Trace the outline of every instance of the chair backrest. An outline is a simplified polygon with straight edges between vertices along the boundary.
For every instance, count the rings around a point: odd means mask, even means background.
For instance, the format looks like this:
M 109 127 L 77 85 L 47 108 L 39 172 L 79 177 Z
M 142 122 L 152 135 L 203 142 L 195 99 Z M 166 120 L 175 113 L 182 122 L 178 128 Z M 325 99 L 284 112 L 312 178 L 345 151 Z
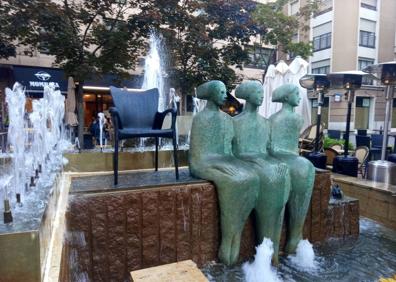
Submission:
M 329 165 L 333 165 L 333 161 L 334 159 L 338 154 L 339 153 L 335 150 L 331 148 L 328 148 L 324 150 L 325 153 L 327 158 L 326 160 L 326 164 Z
M 365 146 L 360 146 L 356 148 L 355 152 L 355 156 L 358 160 L 359 164 L 363 164 L 366 161 L 369 154 L 369 148 Z
M 359 135 L 366 136 L 367 134 L 367 129 L 357 129 L 357 135 Z
M 371 141 L 372 141 L 371 143 L 372 147 L 382 147 L 382 144 L 384 135 L 380 134 L 372 134 L 371 137 Z
M 330 148 L 334 150 L 343 150 L 343 146 L 340 144 L 334 144 L 336 145 L 332 145 Z
M 355 136 L 356 140 L 356 145 L 357 147 L 361 146 L 365 146 L 369 148 L 371 148 L 371 140 L 370 136 L 355 135 L 357 136 Z
M 340 139 L 341 137 L 341 131 L 339 130 L 328 130 L 327 133 L 328 137 L 334 139 Z
M 158 103 L 159 95 L 158 89 L 155 88 L 143 91 L 136 91 L 124 90 L 124 89 L 111 86 L 110 89 L 111 95 L 113 99 L 113 102 L 118 111 L 120 115 L 120 119 L 124 128 L 152 128 L 158 107 Z

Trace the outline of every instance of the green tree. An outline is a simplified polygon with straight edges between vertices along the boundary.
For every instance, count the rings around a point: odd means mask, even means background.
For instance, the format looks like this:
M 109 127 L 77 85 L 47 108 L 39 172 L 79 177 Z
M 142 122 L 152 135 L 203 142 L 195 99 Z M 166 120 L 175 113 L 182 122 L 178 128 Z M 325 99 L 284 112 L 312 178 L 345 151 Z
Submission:
M 83 143 L 83 129 L 84 121 L 83 98 L 83 86 L 85 81 L 94 75 L 109 74 L 115 74 L 121 76 L 126 76 L 129 70 L 133 69 L 145 45 L 144 38 L 140 34 L 141 29 L 134 17 L 134 12 L 139 8 L 141 0 L 83 0 L 79 1 L 65 0 L 60 1 L 42 0 L 8 0 L 3 2 L 5 9 L 13 13 L 13 17 L 22 17 L 25 21 L 23 26 L 30 32 L 17 31 L 16 36 L 20 42 L 33 48 L 45 48 L 49 54 L 55 56 L 55 64 L 64 69 L 67 75 L 72 76 L 80 83 L 77 98 L 79 129 L 78 133 L 81 145 Z
M 174 86 L 181 90 L 182 94 L 193 94 L 193 88 L 208 80 L 215 79 L 221 80 L 227 85 L 228 89 L 234 88 L 236 83 L 240 80 L 231 66 L 242 69 L 243 65 L 248 59 L 247 52 L 244 47 L 250 40 L 250 36 L 256 35 L 259 31 L 264 32 L 264 28 L 253 22 L 252 13 L 256 6 L 255 2 L 239 0 L 221 0 L 201 1 L 197 0 L 183 1 L 170 1 L 150 0 L 142 8 L 142 20 L 162 33 L 168 54 L 168 70 L 170 78 Z
M 292 39 L 295 34 L 299 31 L 306 32 L 309 28 L 309 21 L 311 17 L 318 8 L 318 0 L 308 0 L 306 4 L 294 15 L 290 16 L 286 15 L 285 8 L 292 0 L 278 0 L 266 4 L 259 4 L 254 12 L 253 19 L 259 24 L 266 24 L 267 30 L 259 36 L 256 45 L 260 46 L 267 45 L 272 45 L 276 47 L 272 49 L 272 52 L 276 52 L 287 53 L 307 59 L 306 58 L 312 55 L 312 46 L 311 42 L 293 42 Z M 273 57 L 273 53 L 258 53 L 261 55 L 261 59 L 266 62 L 266 68 L 271 63 L 270 61 Z

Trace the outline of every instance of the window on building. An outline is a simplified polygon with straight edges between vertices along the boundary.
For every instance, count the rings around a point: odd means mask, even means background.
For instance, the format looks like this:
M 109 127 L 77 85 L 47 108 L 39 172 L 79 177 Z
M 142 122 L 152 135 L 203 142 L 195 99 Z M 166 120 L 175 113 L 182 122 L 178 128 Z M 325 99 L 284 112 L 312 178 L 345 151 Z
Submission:
M 377 10 L 377 0 L 361 0 L 361 7 L 373 10 Z
M 269 48 L 266 48 L 258 46 L 245 46 L 245 47 L 248 52 L 249 60 L 245 65 L 245 67 L 252 68 L 257 68 L 262 69 L 266 67 L 267 65 L 275 63 L 276 58 L 275 60 L 276 53 L 273 49 Z
M 313 38 L 313 52 L 318 51 L 330 48 L 331 46 L 331 41 L 332 35 L 331 33 L 327 33 Z
M 298 13 L 300 6 L 299 0 L 297 0 L 290 3 L 290 15 L 294 15 Z
M 375 48 L 376 34 L 375 35 L 376 27 L 376 22 L 374 21 L 369 20 L 361 18 L 360 21 L 360 32 L 359 45 L 364 47 Z
M 315 17 L 328 12 L 331 11 L 332 11 L 333 1 L 334 0 L 323 0 L 319 2 L 317 11 L 314 14 Z
M 370 65 L 374 64 L 375 59 L 363 58 L 359 58 L 358 61 L 358 68 L 359 70 L 363 70 L 366 67 Z M 362 82 L 362 84 L 368 85 L 372 85 L 373 84 L 373 80 L 368 78 L 369 77 L 363 77 Z
M 360 40 L 359 45 L 363 47 L 375 48 L 375 33 L 373 32 L 369 32 L 360 30 Z
M 316 61 L 318 62 L 312 62 L 311 67 L 311 73 L 316 74 L 326 74 L 330 72 L 330 59 L 326 59 L 328 60 Z
M 371 100 L 369 97 L 356 97 L 355 119 L 355 128 L 358 129 L 368 129 L 369 127 L 370 110 Z
M 332 29 L 332 23 L 331 21 L 320 25 L 313 28 L 313 51 L 317 51 L 329 48 L 331 47 L 331 43 L 332 33 L 331 35 Z

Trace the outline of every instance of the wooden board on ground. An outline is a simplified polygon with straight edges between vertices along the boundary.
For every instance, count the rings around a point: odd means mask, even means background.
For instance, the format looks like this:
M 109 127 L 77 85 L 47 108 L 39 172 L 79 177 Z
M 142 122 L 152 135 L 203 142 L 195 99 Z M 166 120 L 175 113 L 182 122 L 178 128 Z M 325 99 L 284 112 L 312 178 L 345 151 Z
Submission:
M 189 281 L 200 282 L 208 282 L 207 278 L 204 275 L 198 268 L 194 262 L 190 260 L 186 260 L 180 262 L 163 265 L 139 270 L 131 272 L 132 280 L 134 282 L 185 282 Z

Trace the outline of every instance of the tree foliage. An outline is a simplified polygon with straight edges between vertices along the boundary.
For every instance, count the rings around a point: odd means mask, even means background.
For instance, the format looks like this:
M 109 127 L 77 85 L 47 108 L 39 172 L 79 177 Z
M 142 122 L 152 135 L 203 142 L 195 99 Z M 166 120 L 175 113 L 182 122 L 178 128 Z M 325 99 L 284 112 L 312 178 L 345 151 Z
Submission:
M 25 19 L 23 26 L 30 31 L 24 33 L 17 31 L 15 35 L 19 43 L 36 48 L 44 49 L 51 55 L 55 56 L 55 63 L 64 69 L 68 75 L 72 75 L 78 80 L 83 81 L 93 74 L 100 73 L 126 74 L 128 70 L 133 69 L 144 45 L 144 39 L 140 35 L 137 23 L 130 15 L 133 10 L 139 7 L 139 0 L 122 1 L 114 0 L 82 0 L 78 1 L 70 0 L 55 1 L 47 0 L 32 0 L 28 1 L 18 0 L 6 0 L 4 7 L 10 11 L 15 12 L 12 18 L 21 18 Z
M 168 1 L 150 0 L 142 9 L 142 17 L 152 28 L 160 31 L 164 38 L 169 60 L 169 74 L 172 81 L 184 94 L 192 94 L 193 88 L 210 79 L 222 80 L 231 90 L 239 79 L 231 67 L 241 68 L 248 58 L 244 45 L 249 43 L 251 36 L 255 36 L 262 28 L 253 21 L 252 14 L 256 4 L 250 1 L 236 0 L 223 0 L 201 1 L 196 0 L 186 1 Z
M 262 24 L 266 23 L 267 29 L 265 33 L 260 35 L 259 40 L 260 40 L 259 45 L 272 45 L 277 47 L 277 51 L 287 53 L 306 58 L 312 55 L 312 46 L 310 42 L 293 42 L 293 36 L 299 32 L 306 32 L 309 28 L 309 21 L 314 12 L 318 10 L 318 0 L 308 0 L 306 4 L 300 8 L 298 12 L 294 15 L 288 16 L 285 12 L 286 9 L 291 0 L 277 0 L 266 4 L 259 4 L 254 12 L 253 18 L 258 24 Z

